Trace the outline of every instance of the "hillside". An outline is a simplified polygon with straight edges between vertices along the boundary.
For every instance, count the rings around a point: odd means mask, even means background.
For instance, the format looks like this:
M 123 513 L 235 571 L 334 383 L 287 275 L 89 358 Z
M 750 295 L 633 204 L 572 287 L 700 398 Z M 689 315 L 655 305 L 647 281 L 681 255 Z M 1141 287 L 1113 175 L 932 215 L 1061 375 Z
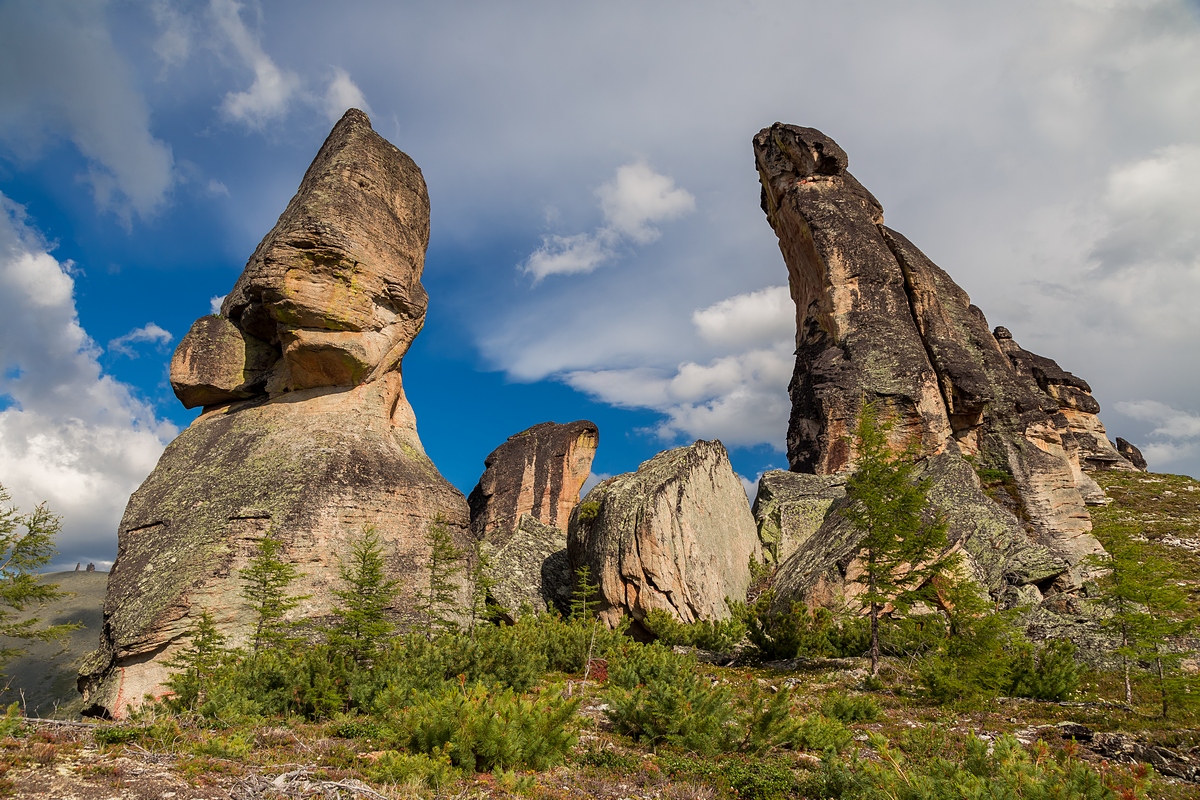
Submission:
M 77 718 L 83 707 L 83 702 L 76 687 L 77 672 L 84 656 L 96 648 L 102 620 L 102 610 L 109 573 L 77 571 L 46 574 L 43 581 L 57 584 L 67 596 L 41 607 L 31 607 L 13 617 L 16 621 L 36 617 L 47 624 L 82 623 L 82 627 L 71 633 L 65 642 L 15 642 L 11 640 L 0 641 L 4 647 L 22 647 L 26 654 L 10 662 L 4 671 L 7 678 L 5 690 L 0 695 L 0 702 L 6 706 L 14 702 L 20 702 L 27 716 L 63 719 Z

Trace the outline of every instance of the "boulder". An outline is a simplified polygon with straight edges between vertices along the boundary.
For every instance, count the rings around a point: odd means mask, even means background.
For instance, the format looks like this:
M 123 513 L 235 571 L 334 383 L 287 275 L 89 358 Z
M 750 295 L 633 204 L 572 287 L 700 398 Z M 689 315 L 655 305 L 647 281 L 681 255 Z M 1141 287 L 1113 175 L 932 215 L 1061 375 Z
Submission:
M 845 475 L 817 475 L 777 470 L 764 472 L 759 481 L 756 497 L 752 508 L 765 558 L 768 562 L 779 564 L 785 561 L 797 550 L 808 545 L 813 536 L 820 530 L 833 504 L 845 496 Z
M 635 630 L 653 608 L 667 611 L 683 622 L 729 617 L 727 600 L 742 601 L 751 581 L 750 559 L 761 560 L 761 547 L 744 489 L 733 470 L 724 446 L 718 441 L 699 441 L 692 445 L 666 451 L 641 464 L 636 472 L 615 476 L 595 485 L 571 515 L 568 531 L 568 554 L 572 570 L 586 565 L 599 586 L 601 619 L 613 626 L 624 616 L 631 617 Z
M 1094 413 L 1099 409 L 1084 382 L 1026 353 L 992 332 L 981 310 L 953 280 L 901 234 L 884 226 L 882 205 L 847 170 L 847 155 L 832 139 L 813 129 L 777 123 L 754 136 L 754 149 L 762 190 L 762 207 L 778 238 L 797 312 L 796 366 L 789 388 L 792 406 L 786 445 L 791 471 L 829 476 L 854 470 L 852 435 L 864 403 L 873 403 L 891 427 L 891 445 L 927 461 L 933 497 L 944 496 L 948 515 L 961 508 L 1000 509 L 1003 533 L 973 530 L 974 519 L 963 519 L 950 541 L 978 561 L 987 549 L 974 544 L 1001 537 L 1004 556 L 976 566 L 990 588 L 998 593 L 1014 583 L 1006 577 L 998 586 L 990 576 L 1007 574 L 1014 560 L 1065 565 L 1074 570 L 1103 548 L 1093 536 L 1085 499 L 1099 491 L 1082 466 L 1102 449 L 1091 439 L 1103 429 Z M 990 501 L 975 475 L 1000 474 L 1013 489 L 1012 509 Z M 1001 524 L 989 512 L 986 529 Z M 826 549 L 842 553 L 842 546 L 832 541 Z M 1079 589 L 1075 579 L 1063 590 Z M 1028 560 L 1015 551 L 1029 549 Z M 814 569 L 830 560 L 818 558 Z
M 440 520 L 462 548 L 470 545 L 467 502 L 426 457 L 401 381 L 400 360 L 424 320 L 426 300 L 420 282 L 430 211 L 423 178 L 413 161 L 375 133 L 363 112 L 350 110 L 334 127 L 279 221 L 257 249 L 217 316 L 201 318 L 181 343 L 172 361 L 172 382 L 182 403 L 205 410 L 164 452 L 153 472 L 131 497 L 118 530 L 118 555 L 109 578 L 100 644 L 81 669 L 80 686 L 93 713 L 122 718 L 147 694 L 161 695 L 170 661 L 201 614 L 207 610 L 234 647 L 245 642 L 252 625 L 238 576 L 264 535 L 279 538 L 283 556 L 301 572 L 292 592 L 310 596 L 291 612 L 292 619 L 319 619 L 333 608 L 340 556 L 367 525 L 379 531 L 390 576 L 401 580 L 401 592 L 393 611 L 400 621 L 410 620 L 417 589 L 426 578 L 428 527 Z
M 582 420 L 566 424 L 542 423 L 511 436 L 485 459 L 485 470 L 477 485 L 467 498 L 471 513 L 471 528 L 476 538 L 501 547 L 516 529 L 518 521 L 527 514 L 544 524 L 565 530 L 572 511 L 579 501 L 580 491 L 589 474 L 599 440 L 598 427 L 590 422 Z
M 1140 471 L 1147 471 L 1148 465 L 1139 448 L 1119 436 L 1116 440 L 1116 448 L 1118 452 L 1128 460 L 1133 467 Z
M 544 524 L 529 514 L 523 514 L 505 544 L 498 549 L 487 548 L 491 576 L 495 583 L 488 594 L 494 606 L 509 621 L 515 621 L 525 606 L 536 613 L 555 611 L 566 615 L 569 611 L 572 588 L 572 575 L 567 556 L 567 533 L 562 529 Z

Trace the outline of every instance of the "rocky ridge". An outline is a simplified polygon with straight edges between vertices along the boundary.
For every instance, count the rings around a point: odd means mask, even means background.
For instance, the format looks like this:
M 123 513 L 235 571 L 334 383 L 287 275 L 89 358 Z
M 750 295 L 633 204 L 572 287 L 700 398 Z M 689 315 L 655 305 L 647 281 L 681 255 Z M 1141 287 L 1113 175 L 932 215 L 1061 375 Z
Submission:
M 172 358 L 171 383 L 183 405 L 204 411 L 165 451 L 154 471 L 131 497 L 118 531 L 118 555 L 109 579 L 100 644 L 81 670 L 80 687 L 93 712 L 121 717 L 147 694 L 160 694 L 169 661 L 200 614 L 207 610 L 235 646 L 244 640 L 252 620 L 240 597 L 239 573 L 263 536 L 277 537 L 301 576 L 291 590 L 308 597 L 292 614 L 297 619 L 319 617 L 329 611 L 341 553 L 367 525 L 376 528 L 383 542 L 389 571 L 404 580 L 395 613 L 404 616 L 428 556 L 425 534 L 432 519 L 442 519 L 461 547 L 469 546 L 467 502 L 426 457 L 401 381 L 401 359 L 423 324 L 427 302 L 420 280 L 429 232 L 429 200 L 420 170 L 407 156 L 375 133 L 363 112 L 351 110 L 336 124 L 274 228 L 263 239 L 217 315 L 198 319 Z
M 972 573 L 997 596 L 1019 586 L 1038 586 L 1040 591 L 1073 591 L 1079 587 L 1086 557 L 1102 551 L 1091 531 L 1087 503 L 1103 503 L 1103 493 L 1086 472 L 1097 469 L 1135 469 L 1108 441 L 1088 385 L 1049 360 L 1021 349 L 1004 328 L 990 331 L 983 313 L 954 281 L 901 234 L 884 226 L 882 205 L 847 170 L 847 154 L 831 139 L 815 129 L 777 123 L 754 136 L 753 147 L 762 189 L 762 207 L 779 240 L 797 313 L 796 367 L 788 390 L 793 404 L 786 445 L 791 471 L 832 476 L 852 471 L 855 457 L 850 438 L 864 403 L 872 402 L 892 425 L 891 443 L 898 450 L 910 448 L 922 458 L 933 486 L 931 503 L 949 517 L 951 546 L 964 550 Z M 811 593 L 832 568 L 844 579 L 855 545 L 837 532 L 840 517 L 827 516 L 818 533 L 804 533 L 813 546 L 792 556 L 780 569 L 781 582 L 797 594 Z M 1013 509 L 990 500 L 978 475 L 998 476 L 1012 489 Z

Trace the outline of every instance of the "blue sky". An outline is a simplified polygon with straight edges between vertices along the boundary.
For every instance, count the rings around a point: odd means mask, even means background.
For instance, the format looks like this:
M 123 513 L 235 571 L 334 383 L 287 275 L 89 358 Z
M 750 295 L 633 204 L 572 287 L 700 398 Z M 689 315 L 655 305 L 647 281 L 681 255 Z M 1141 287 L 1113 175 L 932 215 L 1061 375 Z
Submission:
M 544 420 L 593 419 L 602 431 L 595 472 L 622 473 L 667 446 L 720 437 L 746 481 L 784 462 L 791 328 L 783 262 L 760 208 L 749 138 L 775 120 L 819 127 L 849 151 L 851 171 L 883 202 L 888 221 L 952 274 L 995 325 L 1092 383 L 1110 433 L 1141 444 L 1154 470 L 1200 474 L 1200 8 L 1183 1 L 731 3 L 322 3 L 215 0 L 52 4 L 2 0 L 0 14 L 0 481 L 24 508 L 43 498 L 64 516 L 60 563 L 112 561 L 120 512 L 167 442 L 191 420 L 165 382 L 170 352 L 193 321 L 229 290 L 253 248 L 281 212 L 335 118 L 350 104 L 366 108 L 379 132 L 417 160 L 430 188 L 433 231 L 423 280 L 430 295 L 429 321 L 404 362 L 404 378 L 426 449 L 444 474 L 466 493 L 475 484 L 486 454 L 510 434 Z

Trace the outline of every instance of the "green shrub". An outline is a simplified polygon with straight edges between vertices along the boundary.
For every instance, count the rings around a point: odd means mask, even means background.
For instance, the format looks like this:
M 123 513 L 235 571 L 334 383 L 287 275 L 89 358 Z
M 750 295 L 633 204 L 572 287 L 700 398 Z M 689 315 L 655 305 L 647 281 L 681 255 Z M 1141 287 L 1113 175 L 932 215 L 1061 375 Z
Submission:
M 599 515 L 600 505 L 599 501 L 589 501 L 585 500 L 578 505 L 578 521 L 584 523 L 593 521 Z
M 816 608 L 810 612 L 804 604 L 792 602 L 785 611 L 772 610 L 775 600 L 773 590 L 768 590 L 748 609 L 746 617 L 747 633 L 750 641 L 764 660 L 792 659 L 798 657 L 822 657 L 832 655 L 835 649 L 829 637 L 835 627 L 833 618 L 829 611 L 823 608 Z
M 805 718 L 799 726 L 796 744 L 805 749 L 818 752 L 835 752 L 839 753 L 845 750 L 853 741 L 853 734 L 841 721 L 818 714 Z
M 561 762 L 575 743 L 574 718 L 579 699 L 563 699 L 552 689 L 535 696 L 522 696 L 507 688 L 492 694 L 479 684 L 473 687 L 446 687 L 437 693 L 419 696 L 398 718 L 400 742 L 413 753 L 445 754 L 455 766 L 472 771 L 489 771 L 493 769 L 519 767 L 541 771 Z
M 755 688 L 748 696 L 738 697 L 726 686 L 714 685 L 697 671 L 694 657 L 677 654 L 657 642 L 647 646 L 630 646 L 611 660 L 606 698 L 610 707 L 607 713 L 618 730 L 653 747 L 670 744 L 704 755 L 733 751 L 760 752 L 795 740 L 797 724 L 791 717 L 791 692 L 778 692 L 767 699 Z
M 144 728 L 125 725 L 114 724 L 112 725 L 100 725 L 94 729 L 93 734 L 95 741 L 100 744 L 121 744 L 138 741 L 144 731 Z
M 1026 798 L 1030 800 L 1115 800 L 1119 797 L 1136 798 L 1144 796 L 1144 781 L 1139 781 L 1120 795 L 1104 783 L 1102 776 L 1085 763 L 1065 754 L 1053 758 L 1044 743 L 1038 742 L 1033 756 L 1013 737 L 1005 734 L 992 743 L 972 737 L 966 741 L 966 751 L 961 763 L 937 757 L 922 761 L 911 761 L 893 750 L 881 736 L 872 736 L 872 745 L 879 753 L 878 761 L 861 761 L 859 767 L 859 783 L 851 796 L 866 798 L 891 798 L 895 800 L 960 800 L 964 798 Z
M 454 769 L 448 757 L 440 753 L 431 755 L 423 753 L 411 754 L 390 750 L 382 753 L 379 758 L 363 766 L 363 771 L 370 780 L 386 784 L 411 786 L 417 784 L 438 790 L 451 783 L 454 777 Z
M 850 696 L 835 691 L 823 700 L 821 710 L 825 716 L 846 723 L 875 720 L 880 712 L 877 704 L 871 697 L 860 695 Z
M 377 721 L 364 717 L 346 717 L 335 723 L 331 729 L 332 735 L 339 738 L 350 739 L 380 739 L 384 734 L 384 729 Z
M 690 779 L 715 784 L 730 791 L 732 795 L 740 800 L 781 800 L 798 796 L 803 787 L 787 764 L 775 759 L 759 759 L 749 760 L 744 756 L 704 758 L 667 752 L 660 755 L 659 761 L 665 772 L 677 779 Z
M 1067 640 L 1053 640 L 1036 649 L 1030 643 L 1023 643 L 1017 649 L 1012 661 L 1009 694 L 1013 696 L 1055 701 L 1063 701 L 1069 699 L 1079 687 L 1080 679 L 1078 664 L 1075 660 L 1075 645 Z
M 740 604 L 733 604 L 731 617 L 723 620 L 699 620 L 693 623 L 682 623 L 673 614 L 661 609 L 653 609 L 641 623 L 662 644 L 669 646 L 685 646 L 723 653 L 733 650 L 744 638 L 747 630 L 744 607 Z

